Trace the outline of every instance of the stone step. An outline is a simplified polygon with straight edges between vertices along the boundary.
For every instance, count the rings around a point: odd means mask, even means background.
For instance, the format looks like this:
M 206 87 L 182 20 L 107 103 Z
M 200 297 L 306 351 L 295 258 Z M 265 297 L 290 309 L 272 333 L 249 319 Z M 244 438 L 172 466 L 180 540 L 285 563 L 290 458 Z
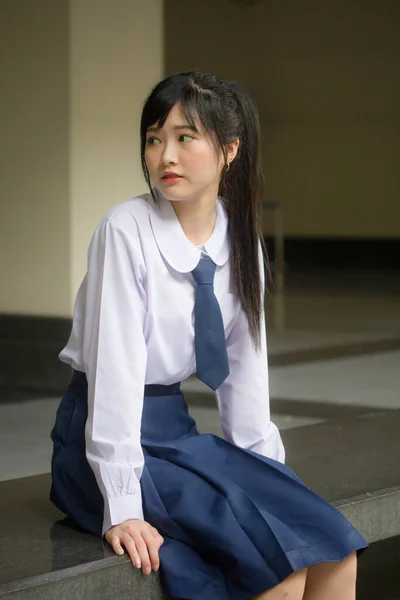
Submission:
M 0 600 L 116 600 L 166 600 L 157 574 L 146 576 L 134 568 L 126 554 L 121 557 L 116 556 L 108 545 L 96 537 L 77 531 L 49 501 L 50 475 L 46 474 L 0 482 Z M 400 449 L 398 434 L 400 430 L 400 411 L 390 411 L 374 414 L 362 414 L 283 432 L 289 464 L 310 487 L 334 504 L 356 525 L 370 542 L 400 535 L 400 471 Z
M 0 482 L 0 598 L 10 600 L 55 600 L 100 600 L 137 600 L 162 600 L 166 598 L 162 591 L 158 575 L 154 573 L 147 576 L 133 566 L 127 554 L 118 557 L 106 542 L 99 538 L 79 531 L 69 524 L 62 513 L 52 505 L 48 499 L 50 484 L 50 474 L 36 476 Z

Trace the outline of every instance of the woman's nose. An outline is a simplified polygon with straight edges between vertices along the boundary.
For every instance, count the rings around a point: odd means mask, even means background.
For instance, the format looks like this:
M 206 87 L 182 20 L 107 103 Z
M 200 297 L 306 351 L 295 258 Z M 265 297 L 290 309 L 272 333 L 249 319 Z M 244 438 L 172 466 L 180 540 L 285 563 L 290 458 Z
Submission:
M 177 154 L 175 146 L 172 144 L 165 144 L 163 150 L 161 157 L 161 162 L 165 165 L 175 164 L 179 161 L 177 159 Z

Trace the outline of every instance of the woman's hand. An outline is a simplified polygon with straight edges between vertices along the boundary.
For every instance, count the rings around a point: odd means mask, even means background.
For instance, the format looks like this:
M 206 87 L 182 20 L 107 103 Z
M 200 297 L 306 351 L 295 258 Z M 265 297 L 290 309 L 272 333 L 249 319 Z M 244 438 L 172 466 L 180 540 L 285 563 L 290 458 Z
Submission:
M 110 528 L 105 534 L 105 538 L 109 542 L 116 554 L 120 555 L 124 554 L 124 546 L 130 557 L 134 565 L 138 568 L 142 568 L 143 573 L 147 575 L 154 571 L 158 571 L 160 563 L 159 558 L 158 551 L 164 541 L 163 537 L 159 534 L 157 530 L 148 523 L 142 520 L 136 519 L 132 519 Z

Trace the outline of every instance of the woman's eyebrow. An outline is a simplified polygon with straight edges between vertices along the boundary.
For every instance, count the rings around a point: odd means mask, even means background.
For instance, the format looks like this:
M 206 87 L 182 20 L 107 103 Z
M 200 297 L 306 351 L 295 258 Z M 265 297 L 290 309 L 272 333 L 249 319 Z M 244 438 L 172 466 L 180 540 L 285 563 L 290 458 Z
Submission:
M 184 125 L 177 125 L 173 127 L 173 130 L 177 130 L 188 129 L 194 132 L 198 132 L 198 129 L 188 124 Z M 149 128 L 148 126 L 147 132 L 156 132 L 160 130 L 161 128 L 158 126 L 150 126 Z

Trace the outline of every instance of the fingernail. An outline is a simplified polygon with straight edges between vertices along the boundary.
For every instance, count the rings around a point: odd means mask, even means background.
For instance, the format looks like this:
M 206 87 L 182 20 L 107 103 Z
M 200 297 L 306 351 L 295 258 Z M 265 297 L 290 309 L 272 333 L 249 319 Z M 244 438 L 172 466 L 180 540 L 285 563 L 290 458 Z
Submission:
M 140 568 L 141 566 L 141 562 L 139 560 L 135 560 L 135 561 L 134 563 L 137 568 Z

